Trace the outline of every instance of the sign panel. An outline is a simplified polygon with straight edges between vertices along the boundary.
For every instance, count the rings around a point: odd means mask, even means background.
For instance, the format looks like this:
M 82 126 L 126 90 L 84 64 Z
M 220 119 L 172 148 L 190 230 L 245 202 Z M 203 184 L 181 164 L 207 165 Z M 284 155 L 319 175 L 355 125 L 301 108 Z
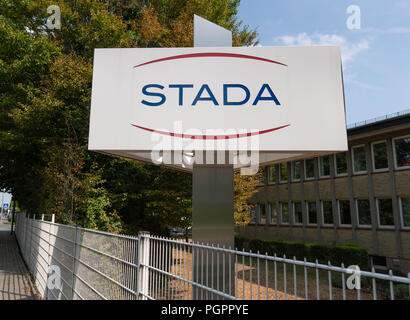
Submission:
M 319 46 L 315 47 L 243 47 L 227 48 L 219 47 L 183 48 L 95 49 L 90 124 L 89 149 L 114 154 L 124 153 L 130 156 L 154 150 L 253 150 L 262 152 L 327 152 L 347 150 L 345 115 L 340 50 L 337 46 Z

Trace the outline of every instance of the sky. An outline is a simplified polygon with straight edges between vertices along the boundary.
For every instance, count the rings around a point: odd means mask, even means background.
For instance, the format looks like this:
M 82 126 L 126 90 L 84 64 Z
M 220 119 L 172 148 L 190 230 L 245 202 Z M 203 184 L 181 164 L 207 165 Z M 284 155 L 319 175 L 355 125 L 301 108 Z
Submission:
M 366 120 L 392 113 L 410 109 L 410 0 L 285 0 L 242 0 L 239 9 L 239 19 L 252 28 L 257 28 L 261 46 L 306 45 L 339 45 L 342 53 L 343 70 L 346 105 L 346 118 L 347 124 Z M 351 5 L 355 6 L 353 11 L 346 12 Z

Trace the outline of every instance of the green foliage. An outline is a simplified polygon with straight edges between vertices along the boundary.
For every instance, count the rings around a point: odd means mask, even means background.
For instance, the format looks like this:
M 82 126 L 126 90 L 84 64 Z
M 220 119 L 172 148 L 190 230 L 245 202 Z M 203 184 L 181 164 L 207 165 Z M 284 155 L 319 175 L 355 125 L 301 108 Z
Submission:
M 335 246 L 324 244 L 308 243 L 285 241 L 280 239 L 274 240 L 248 239 L 241 237 L 235 237 L 235 247 L 241 250 L 244 248 L 253 252 L 259 251 L 262 255 L 266 253 L 272 256 L 275 254 L 280 257 L 284 255 L 291 260 L 294 257 L 299 260 L 303 260 L 305 258 L 309 261 L 313 262 L 317 259 L 319 263 L 326 264 L 330 261 L 334 265 L 340 266 L 343 262 L 346 268 L 351 265 L 358 265 L 363 270 L 368 269 L 368 254 L 366 249 L 357 244 L 347 244 Z
M 232 30 L 235 45 L 251 45 L 256 43 L 256 33 L 236 19 L 239 0 L 143 0 L 139 1 L 119 0 L 1 0 L 0 8 L 0 187 L 13 193 L 21 208 L 31 213 L 56 213 L 57 221 L 72 224 L 80 224 L 86 227 L 114 232 L 135 233 L 142 229 L 165 235 L 168 226 L 181 226 L 187 229 L 191 224 L 192 207 L 191 203 L 192 177 L 188 174 L 138 162 L 87 152 L 92 75 L 92 61 L 94 48 L 107 48 L 193 46 L 193 13 L 197 14 Z M 47 7 L 56 4 L 61 8 L 61 29 L 47 29 L 46 24 L 48 16 Z

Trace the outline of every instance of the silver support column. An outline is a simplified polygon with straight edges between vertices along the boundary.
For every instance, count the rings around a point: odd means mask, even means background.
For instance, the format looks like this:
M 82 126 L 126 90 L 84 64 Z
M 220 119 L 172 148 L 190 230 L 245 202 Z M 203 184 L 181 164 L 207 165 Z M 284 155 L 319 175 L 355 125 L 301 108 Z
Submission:
M 218 165 L 213 166 L 201 165 L 194 165 L 193 174 L 193 215 L 192 219 L 193 229 L 193 241 L 223 246 L 234 248 L 234 221 L 233 182 L 233 165 L 222 166 Z
M 234 248 L 234 207 L 233 194 L 234 190 L 233 179 L 233 167 L 226 160 L 225 164 L 215 164 L 193 165 L 193 202 L 192 225 L 192 240 L 196 242 L 228 248 Z M 206 253 L 203 249 L 193 251 L 192 257 L 193 277 L 194 281 L 233 295 L 235 291 L 233 278 L 234 272 L 234 257 L 229 254 L 220 254 L 214 257 L 212 264 L 209 257 L 206 265 Z M 200 17 L 194 15 L 194 47 L 209 47 L 214 46 L 232 47 L 232 36 L 231 32 Z M 205 292 L 193 286 L 192 299 L 215 299 L 215 296 L 210 296 Z M 213 270 L 213 279 L 208 279 L 208 283 L 205 282 L 207 278 L 205 274 L 206 270 Z

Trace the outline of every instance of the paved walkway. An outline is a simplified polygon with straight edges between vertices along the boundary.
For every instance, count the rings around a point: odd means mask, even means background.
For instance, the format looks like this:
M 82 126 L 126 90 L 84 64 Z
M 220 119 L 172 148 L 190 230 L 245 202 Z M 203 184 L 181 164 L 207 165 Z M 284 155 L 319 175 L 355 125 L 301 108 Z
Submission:
M 31 282 L 29 278 L 27 269 L 24 264 L 17 245 L 14 235 L 10 235 L 10 224 L 0 224 L 0 300 L 32 300 L 36 299 Z

